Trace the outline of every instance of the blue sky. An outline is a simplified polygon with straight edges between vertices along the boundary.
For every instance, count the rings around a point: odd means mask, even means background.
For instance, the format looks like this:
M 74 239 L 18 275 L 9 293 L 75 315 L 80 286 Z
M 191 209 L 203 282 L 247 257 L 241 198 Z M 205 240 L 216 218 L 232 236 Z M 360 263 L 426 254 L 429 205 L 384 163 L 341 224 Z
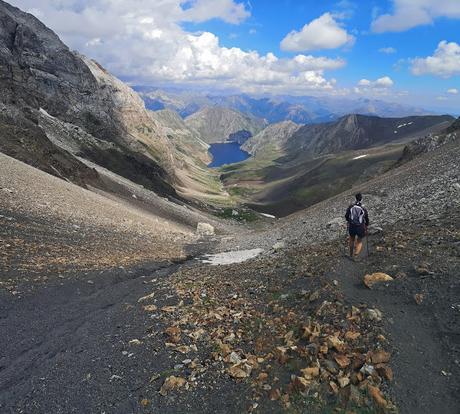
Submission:
M 460 15 L 454 18 L 445 16 L 438 17 L 428 24 L 420 25 L 403 31 L 376 33 L 370 29 L 374 14 L 391 13 L 394 9 L 394 3 L 386 0 L 337 2 L 329 0 L 321 1 L 301 1 L 291 0 L 275 1 L 251 0 L 251 17 L 238 26 L 224 24 L 216 19 L 202 24 L 187 24 L 188 30 L 204 30 L 214 32 L 221 40 L 221 44 L 227 47 L 237 47 L 262 53 L 273 52 L 280 56 L 291 57 L 295 52 L 283 51 L 280 47 L 280 41 L 292 30 L 299 30 L 307 23 L 328 12 L 348 14 L 342 19 L 338 19 L 346 30 L 355 35 L 356 41 L 352 47 L 348 47 L 310 51 L 313 56 L 343 57 L 348 64 L 330 73 L 345 87 L 353 87 L 361 78 L 376 79 L 388 75 L 394 82 L 396 90 L 409 93 L 408 98 L 400 97 L 396 99 L 414 104 L 420 102 L 433 108 L 443 109 L 460 113 L 460 99 L 454 94 L 446 91 L 457 89 L 460 95 L 460 65 L 452 76 L 437 76 L 430 73 L 416 76 L 410 71 L 410 59 L 431 56 L 441 41 L 460 43 Z M 390 48 L 394 49 L 390 54 L 380 50 Z M 383 99 L 391 99 L 391 94 Z
M 11 0 L 12 4 L 32 13 L 57 32 L 68 45 L 99 61 L 119 77 L 134 84 L 200 88 L 204 90 L 273 94 L 324 95 L 374 98 L 456 113 L 460 111 L 460 0 L 279 0 L 123 0 L 72 0 L 60 1 L 38 0 Z

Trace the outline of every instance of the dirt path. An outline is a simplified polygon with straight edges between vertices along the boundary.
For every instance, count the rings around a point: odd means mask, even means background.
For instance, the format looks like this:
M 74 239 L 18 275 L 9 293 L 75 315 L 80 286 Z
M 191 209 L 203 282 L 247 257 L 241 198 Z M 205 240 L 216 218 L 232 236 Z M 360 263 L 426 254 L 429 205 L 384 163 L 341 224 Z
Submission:
M 58 413 L 87 412 L 134 413 L 139 409 L 139 402 L 152 374 L 170 368 L 170 363 L 163 349 L 163 340 L 149 341 L 143 347 L 129 342 L 134 339 L 142 340 L 148 330 L 156 332 L 155 321 L 149 319 L 137 304 L 139 298 L 151 292 L 155 286 L 152 281 L 165 277 L 177 270 L 178 265 L 168 263 L 145 266 L 130 271 L 119 269 L 82 275 L 74 279 L 57 280 L 19 298 L 2 291 L 0 303 L 0 413 Z M 168 304 L 168 298 L 155 288 L 159 300 L 157 306 Z
M 394 372 L 395 379 L 392 385 L 392 393 L 401 414 L 432 414 L 437 413 L 450 414 L 458 414 L 460 410 L 459 399 L 453 395 L 449 375 L 443 376 L 442 371 L 449 372 L 451 362 L 447 354 L 443 350 L 443 345 L 440 338 L 439 329 L 433 316 L 422 312 L 414 300 L 410 300 L 406 292 L 402 292 L 396 283 L 378 287 L 371 290 L 364 286 L 362 281 L 365 274 L 369 272 L 368 261 L 365 259 L 357 263 L 343 256 L 338 263 L 337 269 L 329 274 L 331 280 L 337 280 L 347 302 L 365 304 L 370 308 L 378 308 L 383 314 L 383 322 L 385 331 L 389 333 L 389 338 L 393 350 L 391 362 Z M 365 250 L 362 257 L 366 257 Z

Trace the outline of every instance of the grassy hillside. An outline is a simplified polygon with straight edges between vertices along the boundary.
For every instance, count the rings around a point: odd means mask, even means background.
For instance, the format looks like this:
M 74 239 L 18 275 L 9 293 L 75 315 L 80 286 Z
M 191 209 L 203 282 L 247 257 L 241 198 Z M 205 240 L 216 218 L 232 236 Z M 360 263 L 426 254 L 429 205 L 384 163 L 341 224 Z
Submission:
M 282 164 L 280 159 L 270 159 L 270 154 L 266 153 L 262 159 L 252 158 L 242 163 L 222 168 L 222 178 L 228 192 L 256 210 L 280 216 L 286 215 L 319 202 L 352 187 L 358 183 L 375 176 L 390 168 L 400 157 L 405 147 L 401 144 L 373 148 L 368 150 L 351 151 L 309 159 L 299 164 Z

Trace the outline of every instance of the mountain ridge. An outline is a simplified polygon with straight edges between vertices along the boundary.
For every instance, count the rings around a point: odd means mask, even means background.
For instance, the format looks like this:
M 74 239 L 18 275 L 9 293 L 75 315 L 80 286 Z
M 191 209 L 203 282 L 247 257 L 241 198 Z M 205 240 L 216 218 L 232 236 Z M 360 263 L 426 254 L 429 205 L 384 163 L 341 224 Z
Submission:
M 328 153 L 335 153 L 346 150 L 356 150 L 396 141 L 410 138 L 429 128 L 446 128 L 454 119 L 451 115 L 439 116 L 415 116 L 399 118 L 386 118 L 357 114 L 350 114 L 342 117 L 337 121 L 324 124 L 305 125 L 295 132 L 287 144 L 288 151 L 295 152 L 299 151 L 316 155 Z
M 239 134 L 246 133 L 245 139 L 257 133 L 265 127 L 267 123 L 265 120 L 242 114 L 242 113 L 232 109 L 215 106 L 216 107 L 206 107 L 199 111 L 185 118 L 185 124 L 199 132 L 201 139 L 208 143 L 214 143 L 225 142 L 229 140 L 238 141 Z
M 267 97 L 253 96 L 247 94 L 219 95 L 189 91 L 180 92 L 176 90 L 170 91 L 159 88 L 141 87 L 135 87 L 146 103 L 147 108 L 154 110 L 168 108 L 174 110 L 184 117 L 189 116 L 205 107 L 214 106 L 219 106 L 237 110 L 243 113 L 266 119 L 271 123 L 276 123 L 287 120 L 302 124 L 311 123 L 318 123 L 336 120 L 347 113 L 358 113 L 366 115 L 375 115 L 385 117 L 398 116 L 427 115 L 433 112 L 407 105 L 363 98 L 348 98 L 280 95 Z
M 379 175 L 396 165 L 402 156 L 408 141 L 433 133 L 442 132 L 454 122 L 454 118 L 450 116 L 415 116 L 404 118 L 389 118 L 352 114 L 331 122 L 319 124 L 309 124 L 293 129 L 291 134 L 285 135 L 277 144 L 273 144 L 274 134 L 266 136 L 263 132 L 245 143 L 243 147 L 253 151 L 253 157 L 238 164 L 222 167 L 222 178 L 227 189 L 233 194 L 239 195 L 241 200 L 257 210 L 278 216 L 285 216 L 328 198 L 358 183 Z M 274 124 L 267 128 L 278 126 Z
M 5 131 L 0 143 L 0 150 L 12 156 L 20 156 L 22 161 L 38 166 L 50 173 L 85 186 L 89 185 L 104 188 L 104 184 L 94 169 L 84 164 L 86 159 L 164 195 L 179 198 L 183 196 L 225 197 L 216 181 L 214 173 L 207 171 L 204 164 L 208 157 L 206 149 L 200 142 L 191 143 L 197 136 L 193 134 L 188 135 L 187 151 L 182 150 L 184 145 L 172 137 L 170 129 L 153 116 L 137 93 L 111 74 L 98 63 L 69 49 L 58 36 L 33 16 L 1 1 L 0 6 L 0 42 L 5 45 L 0 51 L 0 84 L 2 88 L 0 121 Z M 8 128 L 21 127 L 23 131 L 23 138 L 6 132 Z M 36 147 L 35 141 L 40 141 L 42 148 L 48 147 L 48 152 L 31 150 Z M 67 135 L 58 139 L 59 131 L 68 131 Z M 210 193 L 209 186 L 214 187 Z

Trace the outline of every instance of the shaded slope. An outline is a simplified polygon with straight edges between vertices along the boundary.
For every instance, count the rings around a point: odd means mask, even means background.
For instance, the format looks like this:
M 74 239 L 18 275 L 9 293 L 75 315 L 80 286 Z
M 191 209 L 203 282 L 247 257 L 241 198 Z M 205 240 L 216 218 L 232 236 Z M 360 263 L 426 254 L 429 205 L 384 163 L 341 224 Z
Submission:
M 20 128 L 21 134 L 17 135 L 6 132 L 0 136 L 0 150 L 13 156 L 20 154 L 23 161 L 81 185 L 101 185 L 94 170 L 88 169 L 81 160 L 86 159 L 111 170 L 162 195 L 177 197 L 175 187 L 184 195 L 183 188 L 189 188 L 193 198 L 207 197 L 206 183 L 215 183 L 216 179 L 212 173 L 208 173 L 203 163 L 207 158 L 206 148 L 195 134 L 184 135 L 181 130 L 168 128 L 166 120 L 155 119 L 145 107 L 143 101 L 133 90 L 109 73 L 96 62 L 69 50 L 52 31 L 31 15 L 0 0 L 0 85 L 2 92 L 0 102 L 2 124 Z M 36 136 L 43 148 L 47 148 L 49 153 L 47 157 L 30 150 L 30 136 Z M 226 199 L 219 185 L 213 185 L 215 196 Z
M 447 127 L 455 118 L 448 116 L 423 116 L 400 118 L 384 118 L 354 114 L 343 117 L 334 123 L 330 123 L 304 126 L 294 133 L 287 143 L 286 151 L 291 158 L 295 158 L 300 151 L 302 156 L 335 153 L 346 150 L 362 149 L 395 141 L 406 140 L 412 137 L 423 135 L 432 130 L 440 130 Z
M 89 168 L 66 151 L 55 145 L 48 139 L 43 130 L 34 123 L 24 118 L 21 121 L 21 115 L 19 114 L 13 119 L 0 115 L 0 148 L 3 153 L 22 161 L 50 174 L 66 179 L 83 187 L 90 185 L 96 186 L 101 185 L 98 175 L 93 169 Z
M 346 189 L 386 171 L 400 158 L 404 145 L 389 145 L 361 151 L 345 151 L 341 153 L 300 160 L 293 163 L 284 163 L 277 160 L 273 162 L 259 161 L 257 157 L 243 165 L 237 165 L 223 169 L 222 178 L 230 193 L 240 194 L 243 200 L 256 210 L 272 214 L 278 217 L 291 214 L 340 193 Z
M 231 193 L 240 195 L 241 199 L 255 208 L 268 213 L 284 216 L 328 198 L 372 177 L 381 174 L 393 166 L 402 156 L 405 142 L 418 136 L 423 136 L 430 132 L 442 131 L 451 124 L 453 118 L 449 116 L 426 116 L 402 118 L 382 118 L 355 114 L 346 116 L 335 122 L 311 125 L 294 128 L 288 123 L 275 124 L 270 126 L 256 136 L 248 140 L 244 147 L 254 151 L 254 157 L 244 162 L 222 169 L 224 182 Z
M 155 149 L 155 156 L 151 156 L 136 143 L 143 136 L 132 136 L 131 126 L 126 123 L 131 120 L 136 126 L 149 121 L 146 111 L 142 112 L 143 103 L 130 89 L 107 74 L 104 83 L 103 69 L 69 50 L 55 34 L 34 17 L 0 1 L 0 42 L 3 46 L 0 50 L 1 73 L 0 78 L 2 111 L 4 117 L 10 125 L 17 125 L 24 130 L 31 129 L 30 134 L 37 135 L 37 128 L 31 126 L 30 122 L 37 124 L 39 116 L 37 112 L 41 107 L 50 115 L 64 122 L 74 125 L 99 140 L 113 144 L 110 153 L 103 149 L 82 145 L 82 150 L 95 161 L 108 165 L 123 174 L 127 164 L 137 157 L 138 168 L 153 172 L 151 181 L 145 173 L 146 180 L 151 182 L 151 188 L 161 187 L 158 191 L 175 192 L 166 181 L 172 181 L 158 154 L 164 152 L 170 144 L 160 135 L 152 131 L 150 138 L 151 149 Z M 27 143 L 19 137 L 9 134 L 0 141 L 0 149 L 12 154 L 21 152 L 29 155 L 21 159 L 33 165 L 42 165 L 27 148 Z M 57 152 L 52 144 L 46 142 L 45 146 L 52 147 Z M 57 166 L 61 173 L 66 168 Z M 75 165 L 84 170 L 81 165 L 74 161 Z M 131 178 L 140 178 L 135 173 Z M 59 164 L 55 157 L 54 164 Z M 137 155 L 132 152 L 144 153 Z

